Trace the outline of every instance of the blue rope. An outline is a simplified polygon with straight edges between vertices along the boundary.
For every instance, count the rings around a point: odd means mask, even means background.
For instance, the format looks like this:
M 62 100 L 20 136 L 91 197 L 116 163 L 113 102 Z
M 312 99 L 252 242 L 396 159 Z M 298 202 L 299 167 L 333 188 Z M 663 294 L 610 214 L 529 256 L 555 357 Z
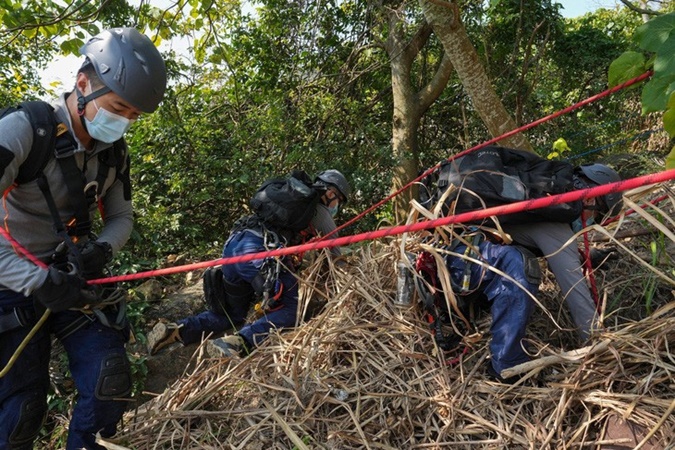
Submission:
M 638 111 L 635 113 L 631 114 L 618 119 L 601 124 L 591 128 L 586 129 L 573 133 L 568 136 L 568 140 L 576 136 L 588 134 L 593 131 L 601 128 L 605 128 L 612 124 L 628 121 L 628 120 L 641 115 Z
M 662 128 L 655 130 L 647 130 L 627 138 L 622 139 L 585 152 L 583 153 L 568 157 L 566 160 L 571 160 L 580 158 L 591 154 L 596 153 L 608 148 L 625 143 L 631 141 L 639 139 L 646 139 L 650 135 L 658 131 L 664 130 Z

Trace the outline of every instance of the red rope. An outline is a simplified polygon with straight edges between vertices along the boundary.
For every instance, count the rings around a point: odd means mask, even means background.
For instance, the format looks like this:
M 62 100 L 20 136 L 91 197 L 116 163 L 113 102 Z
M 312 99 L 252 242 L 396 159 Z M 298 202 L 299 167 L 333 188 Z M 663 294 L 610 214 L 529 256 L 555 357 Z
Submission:
M 587 194 L 554 202 L 544 203 L 560 196 L 555 196 L 491 208 L 481 211 L 471 212 L 405 226 L 401 226 L 328 240 L 328 237 L 347 227 L 409 188 L 416 182 L 429 175 L 439 168 L 441 163 L 438 163 L 398 190 L 345 223 L 332 232 L 316 240 L 313 240 L 306 244 L 236 257 L 226 258 L 186 265 L 88 281 L 92 284 L 101 284 L 132 280 L 195 270 L 223 264 L 231 264 L 269 257 L 300 253 L 306 251 L 345 245 L 366 240 L 371 240 L 407 232 L 433 228 L 449 224 L 481 220 L 490 216 L 513 213 L 581 199 Z M 617 91 L 642 81 L 651 76 L 653 72 L 649 71 L 635 78 L 540 119 L 491 139 L 483 143 L 463 151 L 446 159 L 449 161 L 555 118 L 612 94 Z M 0 227 L 0 233 L 26 257 L 40 267 L 45 268 L 47 266 L 11 237 L 7 231 Z M 589 195 L 591 197 L 633 188 L 626 187 L 611 191 Z M 638 185 L 651 184 L 663 181 L 659 179 Z M 593 188 L 590 192 L 595 192 L 594 189 L 606 188 L 612 184 Z M 654 174 L 646 177 L 657 178 L 659 174 Z M 630 180 L 626 180 L 615 184 L 621 184 Z M 519 210 L 512 207 L 523 207 Z M 645 178 L 641 177 L 632 180 Z
M 642 81 L 648 78 L 652 75 L 652 71 L 648 71 L 643 74 L 614 87 L 597 94 L 570 106 L 537 120 L 505 133 L 450 157 L 446 161 L 450 161 L 514 135 L 521 132 L 528 130 L 543 123 L 575 110 L 612 94 L 620 90 Z M 441 163 L 438 163 L 401 188 L 370 207 L 326 235 L 317 239 L 319 241 L 325 239 L 335 234 L 356 222 L 374 210 L 378 208 L 403 192 L 425 177 L 431 174 L 440 167 Z
M 597 310 L 600 311 L 600 301 L 595 276 L 592 265 L 590 255 L 590 248 L 591 248 L 587 231 L 583 231 L 584 253 L 584 270 L 589 282 L 589 288 Z M 582 228 L 585 228 L 587 223 L 587 217 L 586 210 L 582 210 L 581 218 L 582 222 Z
M 642 204 L 643 207 L 654 206 L 658 204 L 669 197 L 667 193 L 655 199 Z M 621 214 L 604 221 L 600 225 L 605 226 L 611 223 L 618 221 L 621 216 Z M 623 215 L 627 216 L 637 212 L 633 209 L 628 209 Z
M 11 243 L 14 248 L 22 255 L 39 267 L 45 269 L 49 268 L 45 263 L 40 260 L 27 250 L 26 248 L 13 238 L 5 228 L 0 226 L 0 234 Z
M 197 263 L 89 281 L 93 284 L 101 284 L 139 279 L 172 274 L 214 266 L 240 263 L 277 256 L 281 256 L 339 246 L 344 246 L 368 240 L 373 240 L 405 233 L 431 229 L 452 224 L 475 222 L 494 216 L 498 216 L 547 207 L 561 203 L 566 203 L 628 190 L 675 179 L 675 169 L 642 176 L 617 182 L 556 195 L 488 208 L 420 222 L 346 236 L 267 251 L 244 255 L 224 258 Z

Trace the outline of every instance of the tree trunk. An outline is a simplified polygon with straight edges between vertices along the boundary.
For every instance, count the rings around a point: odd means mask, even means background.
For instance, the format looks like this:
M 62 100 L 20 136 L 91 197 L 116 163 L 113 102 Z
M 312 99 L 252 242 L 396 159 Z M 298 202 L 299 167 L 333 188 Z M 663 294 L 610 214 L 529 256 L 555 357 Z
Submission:
M 459 13 L 457 5 L 443 0 L 419 0 L 426 19 L 441 42 L 446 54 L 450 59 L 462 83 L 472 100 L 474 107 L 488 129 L 491 136 L 495 137 L 517 128 L 517 125 L 505 108 L 497 95 L 459 18 Z M 532 147 L 527 139 L 521 132 L 508 138 L 499 141 L 499 145 L 533 151 Z
M 415 58 L 426 43 L 432 31 L 430 26 L 424 22 L 411 41 L 405 40 L 404 31 L 403 10 L 391 11 L 389 17 L 390 31 L 385 46 L 391 62 L 393 104 L 392 147 L 394 157 L 398 163 L 392 178 L 392 190 L 396 191 L 417 177 L 419 169 L 419 157 L 417 133 L 422 116 L 443 91 L 452 72 L 452 65 L 448 58 L 444 56 L 431 81 L 419 91 L 415 93 L 411 80 L 412 65 Z M 405 220 L 409 210 L 410 200 L 416 197 L 417 188 L 412 188 L 394 198 L 394 210 L 396 221 L 400 223 Z

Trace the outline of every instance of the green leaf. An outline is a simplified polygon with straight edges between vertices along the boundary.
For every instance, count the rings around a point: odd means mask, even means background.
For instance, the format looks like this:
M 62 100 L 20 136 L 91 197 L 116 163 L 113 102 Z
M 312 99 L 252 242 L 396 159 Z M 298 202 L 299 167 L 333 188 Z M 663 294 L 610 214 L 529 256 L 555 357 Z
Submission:
M 675 34 L 673 34 L 661 45 L 654 61 L 654 71 L 656 76 L 663 74 L 675 73 Z
M 75 39 L 70 39 L 62 42 L 60 46 L 62 52 L 67 55 L 70 54 L 79 55 L 79 49 L 83 43 L 81 39 L 73 38 Z
M 668 109 L 663 115 L 663 124 L 664 130 L 668 133 L 671 138 L 675 136 L 675 109 Z
M 37 34 L 39 29 L 37 28 L 30 28 L 25 30 L 24 30 L 23 34 L 29 39 L 33 39 L 35 38 Z
M 608 83 L 611 88 L 636 77 L 640 75 L 646 71 L 645 61 L 645 57 L 642 53 L 631 51 L 629 51 L 624 53 L 616 59 L 610 64 L 608 75 Z
M 666 165 L 666 170 L 675 169 L 675 145 L 671 150 L 671 151 L 666 158 L 666 162 L 665 167 Z
M 671 74 L 667 76 L 653 77 L 644 87 L 642 93 L 642 109 L 644 115 L 649 112 L 662 111 L 666 109 L 670 95 L 675 87 L 675 74 Z
M 675 92 L 672 92 L 669 98 L 667 105 L 667 109 L 675 109 Z
M 640 47 L 648 51 L 654 52 L 658 52 L 661 45 L 668 39 L 675 28 L 675 13 L 670 13 L 668 14 L 659 16 L 642 25 L 636 29 L 635 36 Z

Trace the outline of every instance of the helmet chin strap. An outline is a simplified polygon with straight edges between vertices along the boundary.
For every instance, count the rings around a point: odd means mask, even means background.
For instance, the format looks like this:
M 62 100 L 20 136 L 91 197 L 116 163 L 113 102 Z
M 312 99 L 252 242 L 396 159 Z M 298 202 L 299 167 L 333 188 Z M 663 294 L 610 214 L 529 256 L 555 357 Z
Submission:
M 110 88 L 105 86 L 100 89 L 86 96 L 76 87 L 75 90 L 77 97 L 77 112 L 80 118 L 80 121 L 84 129 L 87 130 L 86 121 L 85 123 L 84 117 L 85 107 L 87 103 L 95 99 L 112 91 Z

